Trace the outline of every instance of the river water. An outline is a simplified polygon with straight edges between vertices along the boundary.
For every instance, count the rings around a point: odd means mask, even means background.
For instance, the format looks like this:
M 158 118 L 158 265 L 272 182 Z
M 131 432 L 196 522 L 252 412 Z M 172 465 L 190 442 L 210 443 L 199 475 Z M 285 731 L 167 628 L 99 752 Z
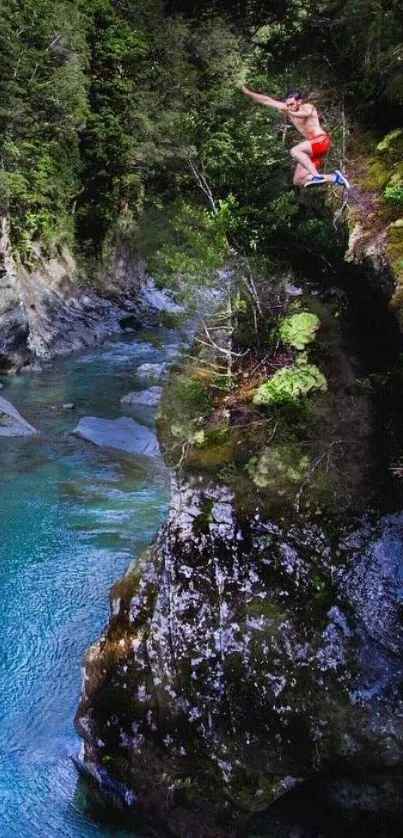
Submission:
M 127 414 L 152 427 L 154 417 L 147 408 L 141 414 L 119 404 L 121 396 L 135 388 L 135 370 L 139 363 L 161 361 L 165 350 L 148 342 L 150 336 L 130 335 L 83 355 L 57 360 L 47 371 L 5 379 L 3 393 L 40 432 L 40 437 L 27 439 L 0 439 L 0 516 L 1 528 L 0 555 L 0 655 L 1 677 L 0 710 L 0 838 L 86 838 L 90 836 L 122 836 L 127 833 L 96 823 L 87 815 L 85 802 L 69 755 L 80 746 L 72 724 L 80 690 L 80 666 L 83 653 L 105 625 L 108 614 L 107 591 L 129 563 L 151 540 L 166 513 L 168 498 L 167 476 L 161 459 L 146 460 L 99 449 L 70 435 L 82 415 L 112 418 Z M 75 411 L 54 409 L 66 402 L 75 402 Z

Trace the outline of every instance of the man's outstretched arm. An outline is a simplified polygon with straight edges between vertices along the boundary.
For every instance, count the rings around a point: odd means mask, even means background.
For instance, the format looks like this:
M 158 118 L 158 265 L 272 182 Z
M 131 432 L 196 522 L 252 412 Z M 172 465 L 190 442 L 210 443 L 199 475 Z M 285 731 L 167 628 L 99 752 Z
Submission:
M 242 85 L 241 89 L 245 94 L 249 96 L 255 101 L 259 103 L 264 105 L 273 107 L 281 111 L 287 111 L 287 107 L 285 102 L 275 99 L 265 94 L 261 94 L 253 92 L 249 88 L 244 85 Z

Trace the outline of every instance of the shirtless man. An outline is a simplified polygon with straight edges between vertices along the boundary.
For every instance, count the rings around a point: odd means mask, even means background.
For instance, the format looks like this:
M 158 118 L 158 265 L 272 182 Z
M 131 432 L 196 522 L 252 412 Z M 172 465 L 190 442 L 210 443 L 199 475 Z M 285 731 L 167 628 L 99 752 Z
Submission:
M 263 94 L 255 93 L 243 84 L 241 90 L 257 102 L 272 107 L 287 114 L 288 118 L 298 131 L 305 139 L 293 147 L 290 152 L 291 156 L 297 163 L 293 180 L 294 185 L 308 187 L 330 182 L 349 189 L 349 182 L 338 169 L 329 174 L 319 174 L 318 167 L 322 164 L 322 159 L 332 144 L 329 135 L 321 128 L 317 110 L 312 104 L 304 102 L 301 92 L 294 90 L 287 91 L 284 102 Z

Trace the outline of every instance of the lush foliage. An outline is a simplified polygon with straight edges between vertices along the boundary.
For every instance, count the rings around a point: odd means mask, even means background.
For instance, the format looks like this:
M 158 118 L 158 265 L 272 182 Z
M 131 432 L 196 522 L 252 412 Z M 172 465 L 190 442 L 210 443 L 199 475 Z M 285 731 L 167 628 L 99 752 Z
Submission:
M 2 69 L 0 85 L 1 104 L 0 113 L 0 150 L 1 164 L 0 193 L 1 211 L 11 216 L 15 243 L 23 250 L 27 248 L 30 238 L 38 236 L 47 244 L 52 238 L 72 231 L 71 210 L 79 185 L 80 158 L 78 132 L 88 117 L 87 78 L 88 53 L 85 37 L 80 24 L 79 4 L 65 2 L 53 3 L 48 0 L 2 0 L 0 7 L 0 53 Z
M 13 244 L 26 255 L 35 236 L 50 250 L 64 240 L 77 241 L 85 252 L 98 253 L 118 235 L 139 240 L 141 230 L 150 229 L 157 213 L 165 212 L 172 222 L 167 223 L 158 248 L 161 266 L 197 274 L 203 249 L 212 269 L 223 256 L 228 244 L 247 253 L 292 245 L 294 251 L 327 254 L 334 237 L 325 218 L 319 218 L 290 187 L 289 147 L 294 141 L 276 111 L 254 105 L 235 86 L 241 75 L 254 88 L 282 97 L 285 87 L 296 85 L 312 95 L 334 137 L 331 165 L 344 159 L 346 135 L 345 110 L 376 125 L 386 125 L 394 139 L 403 97 L 402 12 L 398 0 L 249 0 L 245 3 L 214 0 L 191 2 L 152 0 L 57 0 L 0 0 L 0 49 L 2 68 L 0 83 L 0 211 L 11 217 Z M 401 180 L 387 184 L 386 200 L 401 207 Z

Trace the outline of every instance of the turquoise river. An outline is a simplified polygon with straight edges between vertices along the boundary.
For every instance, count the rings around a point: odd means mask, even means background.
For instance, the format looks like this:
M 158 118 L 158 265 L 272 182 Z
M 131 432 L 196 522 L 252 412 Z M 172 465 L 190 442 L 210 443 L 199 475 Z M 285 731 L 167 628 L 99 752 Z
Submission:
M 71 435 L 81 415 L 113 418 L 127 414 L 152 427 L 154 416 L 144 407 L 142 415 L 120 405 L 121 396 L 135 388 L 136 365 L 162 360 L 165 351 L 146 335 L 126 336 L 85 354 L 57 360 L 45 371 L 2 379 L 3 393 L 41 433 L 37 438 L 0 440 L 1 481 L 0 486 L 0 577 L 1 599 L 0 621 L 1 665 L 0 725 L 0 838 L 83 838 L 127 835 L 90 817 L 70 755 L 80 746 L 72 724 L 79 696 L 81 659 L 87 647 L 99 634 L 108 617 L 108 590 L 132 560 L 151 540 L 166 513 L 168 498 L 168 479 L 161 460 L 145 460 L 100 449 Z M 60 410 L 60 404 L 74 402 L 75 410 Z

